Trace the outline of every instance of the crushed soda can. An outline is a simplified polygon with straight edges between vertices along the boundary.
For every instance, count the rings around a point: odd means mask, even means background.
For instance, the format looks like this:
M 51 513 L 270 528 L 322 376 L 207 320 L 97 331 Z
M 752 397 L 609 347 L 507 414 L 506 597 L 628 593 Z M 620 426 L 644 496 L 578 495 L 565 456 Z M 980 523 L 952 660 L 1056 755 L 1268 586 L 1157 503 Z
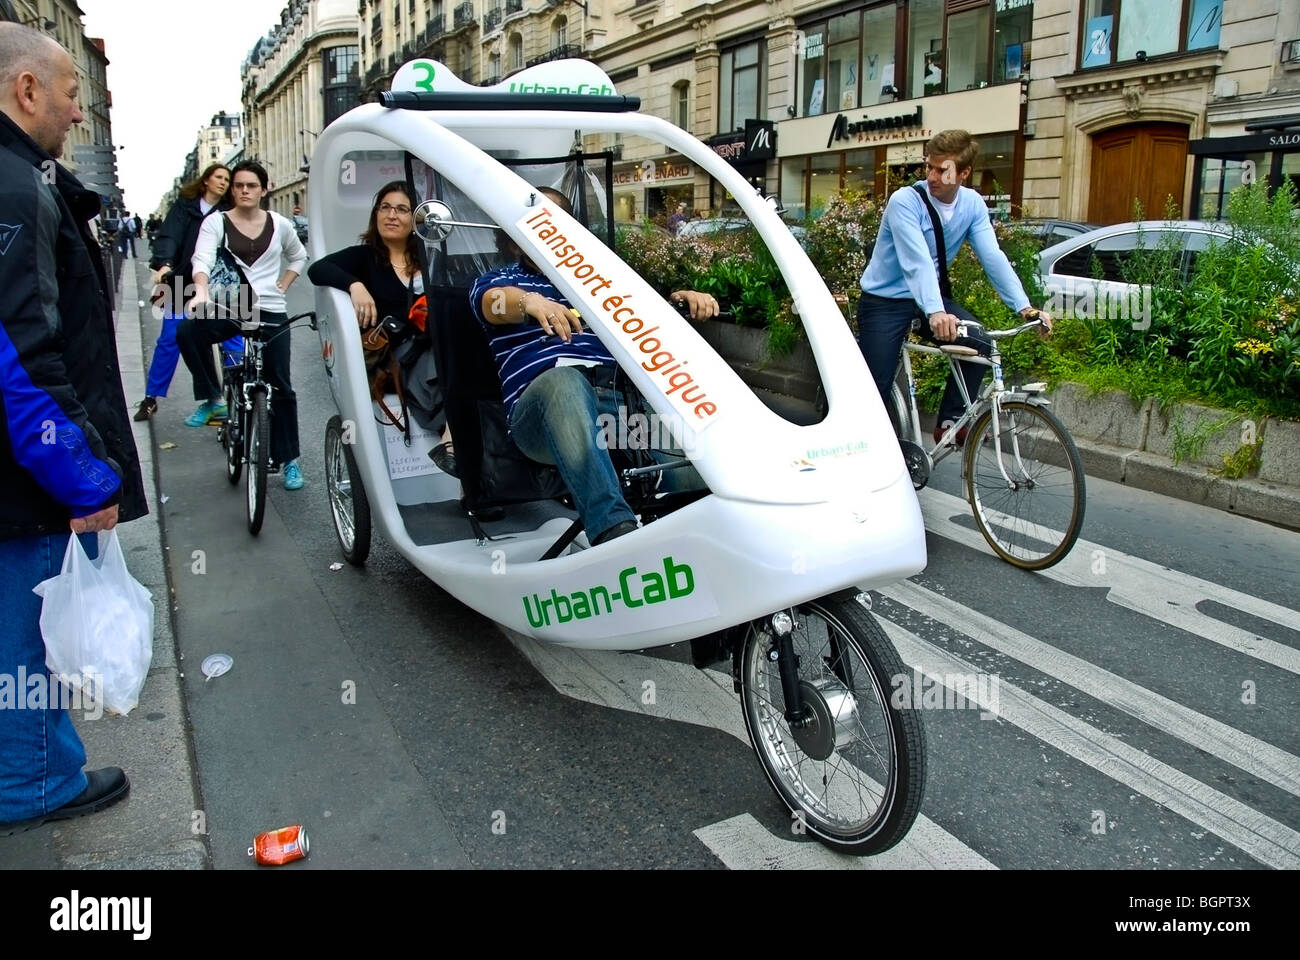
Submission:
M 309 850 L 309 841 L 304 826 L 295 825 L 257 835 L 253 847 L 248 848 L 248 855 L 253 856 L 259 865 L 281 865 L 307 857 Z

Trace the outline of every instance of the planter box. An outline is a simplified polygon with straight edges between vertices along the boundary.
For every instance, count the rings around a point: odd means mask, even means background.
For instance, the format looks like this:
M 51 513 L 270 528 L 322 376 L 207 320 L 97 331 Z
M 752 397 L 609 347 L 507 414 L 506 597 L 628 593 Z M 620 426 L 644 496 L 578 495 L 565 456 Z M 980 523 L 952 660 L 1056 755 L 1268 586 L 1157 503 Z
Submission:
M 735 324 L 716 321 L 705 321 L 696 327 L 707 342 L 732 365 L 747 384 L 811 402 L 815 400 L 820 383 L 820 378 L 810 346 L 803 340 L 788 354 L 774 359 L 769 355 L 767 329 L 742 327 Z

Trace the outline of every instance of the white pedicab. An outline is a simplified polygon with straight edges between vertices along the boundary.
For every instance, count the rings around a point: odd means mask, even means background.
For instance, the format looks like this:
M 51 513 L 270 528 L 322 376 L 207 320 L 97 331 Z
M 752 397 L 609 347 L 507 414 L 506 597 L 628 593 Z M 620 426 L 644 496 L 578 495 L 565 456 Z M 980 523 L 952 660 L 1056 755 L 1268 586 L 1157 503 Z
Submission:
M 346 558 L 364 563 L 373 524 L 412 565 L 462 602 L 504 626 L 547 643 L 627 652 L 690 640 L 697 667 L 730 659 L 749 735 L 775 792 L 807 829 L 832 848 L 862 854 L 883 851 L 903 838 L 918 813 L 924 784 L 925 748 L 919 713 L 891 703 L 891 692 L 910 677 L 859 591 L 913 575 L 927 562 L 921 513 L 896 440 L 854 339 L 831 295 L 774 208 L 712 150 L 663 119 L 639 114 L 595 64 L 573 60 L 544 63 L 491 88 L 469 87 L 440 63 L 422 60 L 403 65 L 383 102 L 356 107 L 322 133 L 311 161 L 310 251 L 314 258 L 355 242 L 381 185 L 407 179 L 422 199 L 415 218 L 428 255 L 429 334 L 460 466 L 460 483 L 435 470 L 425 453 L 439 438 L 416 429 L 411 444 L 375 417 L 352 303 L 340 290 L 317 288 L 317 309 L 323 356 L 338 413 L 327 428 L 326 457 L 331 510 Z M 624 375 L 688 454 L 708 490 L 664 495 L 644 480 L 674 466 L 662 458 L 640 468 L 617 459 L 640 529 L 592 548 L 553 471 L 528 462 L 505 440 L 498 379 L 467 293 L 475 276 L 498 264 L 497 227 L 542 269 L 614 355 Z M 612 252 L 612 155 L 598 146 L 615 135 L 653 143 L 705 171 L 734 196 L 779 265 L 811 343 L 830 408 L 822 423 L 798 427 L 769 410 L 678 311 Z M 540 192 L 540 186 L 556 186 L 575 201 L 573 217 Z

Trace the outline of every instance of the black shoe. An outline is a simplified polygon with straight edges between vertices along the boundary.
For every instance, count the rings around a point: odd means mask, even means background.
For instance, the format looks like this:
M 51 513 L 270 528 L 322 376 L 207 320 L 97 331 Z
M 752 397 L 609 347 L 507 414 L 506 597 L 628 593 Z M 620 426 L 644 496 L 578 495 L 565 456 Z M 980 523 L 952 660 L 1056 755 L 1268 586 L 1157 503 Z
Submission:
M 129 794 L 130 784 L 124 771 L 117 767 L 107 767 L 98 770 L 86 771 L 87 787 L 76 797 L 63 806 L 40 817 L 7 823 L 0 823 L 0 836 L 7 836 L 35 828 L 47 822 L 71 819 L 94 813 L 113 805 Z
M 437 467 L 444 473 L 459 479 L 457 463 L 452 443 L 448 441 L 439 444 L 430 450 L 428 455 Z
M 156 398 L 152 397 L 144 397 L 132 419 L 138 422 L 148 421 L 156 411 L 158 406 Z
M 632 532 L 638 529 L 636 521 L 623 521 L 604 531 L 593 539 L 591 542 L 593 546 L 604 543 Z

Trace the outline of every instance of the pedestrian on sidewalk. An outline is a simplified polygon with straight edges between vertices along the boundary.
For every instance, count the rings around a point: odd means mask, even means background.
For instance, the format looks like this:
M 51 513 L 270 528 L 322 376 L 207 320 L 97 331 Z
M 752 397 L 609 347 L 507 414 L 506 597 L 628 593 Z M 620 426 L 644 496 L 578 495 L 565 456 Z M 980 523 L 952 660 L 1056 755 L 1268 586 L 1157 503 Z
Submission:
M 135 242 L 136 232 L 135 221 L 129 212 L 124 214 L 120 222 L 119 233 L 119 240 L 121 253 L 124 259 L 136 257 Z
M 255 299 L 254 311 L 268 337 L 263 353 L 266 379 L 271 388 L 271 456 L 274 464 L 283 466 L 284 489 L 297 491 L 304 483 L 298 462 L 299 446 L 296 397 L 291 384 L 290 330 L 274 330 L 287 322 L 286 294 L 307 263 L 307 255 L 290 220 L 260 207 L 270 181 L 266 169 L 255 161 L 244 161 L 232 168 L 233 209 L 203 221 L 192 260 L 195 292 L 186 312 L 212 300 L 207 286 L 219 246 L 226 246 L 244 270 Z M 210 347 L 230 337 L 232 322 L 224 317 L 187 317 L 178 327 L 177 338 L 185 362 L 195 379 L 195 398 L 203 402 L 186 423 L 196 427 L 227 414 Z
M 998 294 L 1006 305 L 1026 318 L 1035 313 L 1016 273 L 998 244 L 983 196 L 967 186 L 980 147 L 965 130 L 945 130 L 934 135 L 926 145 L 926 179 L 894 192 L 889 199 L 872 255 L 860 282 L 862 293 L 858 307 L 859 345 L 885 405 L 898 367 L 903 342 L 915 323 L 919 333 L 933 343 L 958 343 L 988 355 L 993 343 L 974 316 L 952 298 L 947 269 L 967 239 Z M 951 373 L 940 406 L 934 436 L 936 443 L 964 412 L 963 397 Z M 967 362 L 961 365 L 967 392 L 972 399 L 977 395 L 988 367 Z M 1041 312 L 1046 325 L 1043 334 L 1051 331 L 1051 317 Z M 958 323 L 967 325 L 967 335 L 958 337 Z M 964 442 L 964 429 L 958 433 L 957 444 Z
M 133 418 L 137 421 L 147 421 L 157 410 L 158 398 L 165 397 L 180 358 L 180 351 L 176 339 L 176 330 L 184 316 L 185 290 L 193 290 L 192 258 L 200 227 L 208 215 L 230 209 L 229 188 L 231 171 L 223 164 L 215 163 L 208 166 L 195 180 L 184 186 L 153 241 L 151 262 L 153 293 L 152 300 L 163 307 L 162 326 L 148 370 L 146 394 Z
M 33 679 L 44 676 L 46 692 L 51 689 L 40 625 L 41 601 L 31 588 L 58 573 L 71 534 L 79 534 L 89 555 L 97 555 L 97 532 L 145 515 L 147 508 L 116 355 L 108 279 L 88 224 L 100 209 L 100 198 L 57 163 L 72 125 L 81 121 L 76 63 L 61 45 L 30 27 L 0 22 L 0 223 L 0 331 L 0 451 L 0 606 L 7 620 L 0 634 L 0 671 L 17 700 L 0 708 L 0 836 L 101 810 L 126 796 L 130 784 L 118 767 L 83 772 L 85 749 L 66 709 L 56 709 L 49 696 L 32 696 Z M 14 679 L 25 673 L 28 681 L 19 687 Z

